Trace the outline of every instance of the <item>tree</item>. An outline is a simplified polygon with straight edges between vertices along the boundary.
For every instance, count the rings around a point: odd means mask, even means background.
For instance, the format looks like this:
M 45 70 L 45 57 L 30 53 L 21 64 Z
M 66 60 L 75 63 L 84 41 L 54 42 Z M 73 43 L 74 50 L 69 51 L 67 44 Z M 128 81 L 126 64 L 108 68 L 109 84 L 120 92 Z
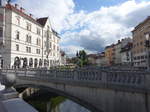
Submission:
M 76 53 L 78 54 L 76 54 L 78 61 L 77 60 L 77 65 L 81 67 L 86 66 L 88 64 L 88 60 L 86 52 L 83 50 L 82 50 Z

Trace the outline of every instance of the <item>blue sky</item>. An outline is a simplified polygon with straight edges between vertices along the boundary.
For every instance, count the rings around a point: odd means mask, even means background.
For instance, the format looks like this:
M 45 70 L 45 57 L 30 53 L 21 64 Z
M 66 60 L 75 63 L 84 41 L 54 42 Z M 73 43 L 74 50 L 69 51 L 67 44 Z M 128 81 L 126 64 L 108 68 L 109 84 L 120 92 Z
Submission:
M 148 16 L 150 16 L 150 0 L 16 0 L 13 2 L 15 2 L 25 8 L 27 12 L 33 13 L 32 14 L 36 17 L 40 17 L 49 16 L 51 23 L 53 28 L 60 33 L 61 39 L 61 49 L 65 51 L 69 56 L 73 56 L 77 51 L 83 49 L 87 51 L 89 53 L 95 53 L 103 51 L 104 47 L 111 44 L 116 42 L 120 39 L 127 37 L 132 37 L 132 33 L 131 32 L 134 28 L 137 25 L 141 22 Z
M 90 12 L 100 9 L 102 7 L 108 6 L 112 6 L 123 3 L 123 2 L 130 1 L 128 0 L 74 0 L 74 1 L 76 5 L 75 10 L 76 8 L 76 11 L 84 10 L 88 12 Z M 148 0 L 136 0 L 136 2 L 146 1 L 150 1 Z
M 128 1 L 126 0 L 74 0 L 74 1 L 76 5 L 76 10 L 78 11 L 83 10 L 87 10 L 85 11 L 91 12 L 97 10 L 101 7 L 108 6 L 110 6 L 122 3 L 123 2 Z

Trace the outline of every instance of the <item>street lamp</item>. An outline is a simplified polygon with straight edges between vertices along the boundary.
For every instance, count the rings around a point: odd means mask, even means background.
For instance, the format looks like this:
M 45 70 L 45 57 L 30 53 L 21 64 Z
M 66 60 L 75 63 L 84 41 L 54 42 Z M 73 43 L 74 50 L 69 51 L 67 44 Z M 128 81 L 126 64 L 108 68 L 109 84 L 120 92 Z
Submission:
M 145 35 L 146 41 L 145 39 L 145 44 L 147 57 L 147 68 L 148 72 L 150 69 L 150 65 L 149 61 L 150 61 L 149 57 L 149 53 L 150 43 L 150 39 L 149 41 L 150 37 L 150 33 L 146 33 Z

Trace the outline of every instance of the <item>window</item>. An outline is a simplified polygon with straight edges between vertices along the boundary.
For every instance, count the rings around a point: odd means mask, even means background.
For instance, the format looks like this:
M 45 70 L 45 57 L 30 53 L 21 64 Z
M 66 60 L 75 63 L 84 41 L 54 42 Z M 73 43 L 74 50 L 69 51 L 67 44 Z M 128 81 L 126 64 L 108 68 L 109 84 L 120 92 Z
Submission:
M 47 37 L 47 31 L 45 31 L 44 37 Z
M 144 50 L 141 48 L 141 52 L 142 54 Z
M 46 49 L 44 52 L 44 55 L 46 55 Z
M 56 41 L 56 37 L 53 37 L 54 41 L 55 43 Z
M 129 52 L 126 52 L 126 56 L 128 57 L 129 56 Z
M 19 46 L 20 45 L 16 44 L 16 51 L 19 51 Z
M 3 18 L 4 18 L 3 14 L 0 14 L 0 21 L 3 22 Z
M 29 23 L 27 23 L 27 30 L 31 31 L 31 24 Z
M 40 35 L 41 35 L 41 31 L 38 27 L 37 29 L 37 34 Z
M 40 49 L 36 49 L 36 53 L 39 54 L 40 54 Z
M 44 41 L 44 46 L 47 47 L 47 43 L 48 42 Z
M 31 53 L 31 47 L 26 47 L 26 51 L 27 53 Z
M 141 40 L 140 45 L 143 45 L 143 42 Z
M 26 42 L 31 43 L 32 37 L 30 35 L 26 35 Z
M 134 57 L 134 61 L 135 60 L 138 58 Z
M 37 38 L 36 43 L 38 46 L 41 46 L 41 39 Z
M 141 59 L 144 59 L 144 56 L 141 56 Z
M 30 35 L 26 35 L 26 42 L 31 43 L 32 39 L 32 38 Z
M 52 43 L 50 41 L 50 48 L 52 48 Z
M 3 37 L 3 29 L 4 28 L 0 27 L 0 37 Z
M 50 34 L 50 39 L 52 39 L 52 34 Z
M 16 17 L 17 25 L 20 25 L 20 18 L 18 17 Z
M 16 39 L 19 40 L 20 38 L 20 32 L 18 30 L 16 34 Z

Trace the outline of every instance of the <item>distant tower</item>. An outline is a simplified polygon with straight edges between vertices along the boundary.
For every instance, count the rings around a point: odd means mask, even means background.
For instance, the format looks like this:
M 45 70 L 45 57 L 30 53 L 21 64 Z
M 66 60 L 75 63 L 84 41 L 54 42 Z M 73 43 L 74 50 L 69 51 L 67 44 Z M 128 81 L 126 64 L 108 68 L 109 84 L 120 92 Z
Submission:
M 6 2 L 10 2 L 10 0 L 0 0 L 0 6 L 4 6 L 8 3 Z

